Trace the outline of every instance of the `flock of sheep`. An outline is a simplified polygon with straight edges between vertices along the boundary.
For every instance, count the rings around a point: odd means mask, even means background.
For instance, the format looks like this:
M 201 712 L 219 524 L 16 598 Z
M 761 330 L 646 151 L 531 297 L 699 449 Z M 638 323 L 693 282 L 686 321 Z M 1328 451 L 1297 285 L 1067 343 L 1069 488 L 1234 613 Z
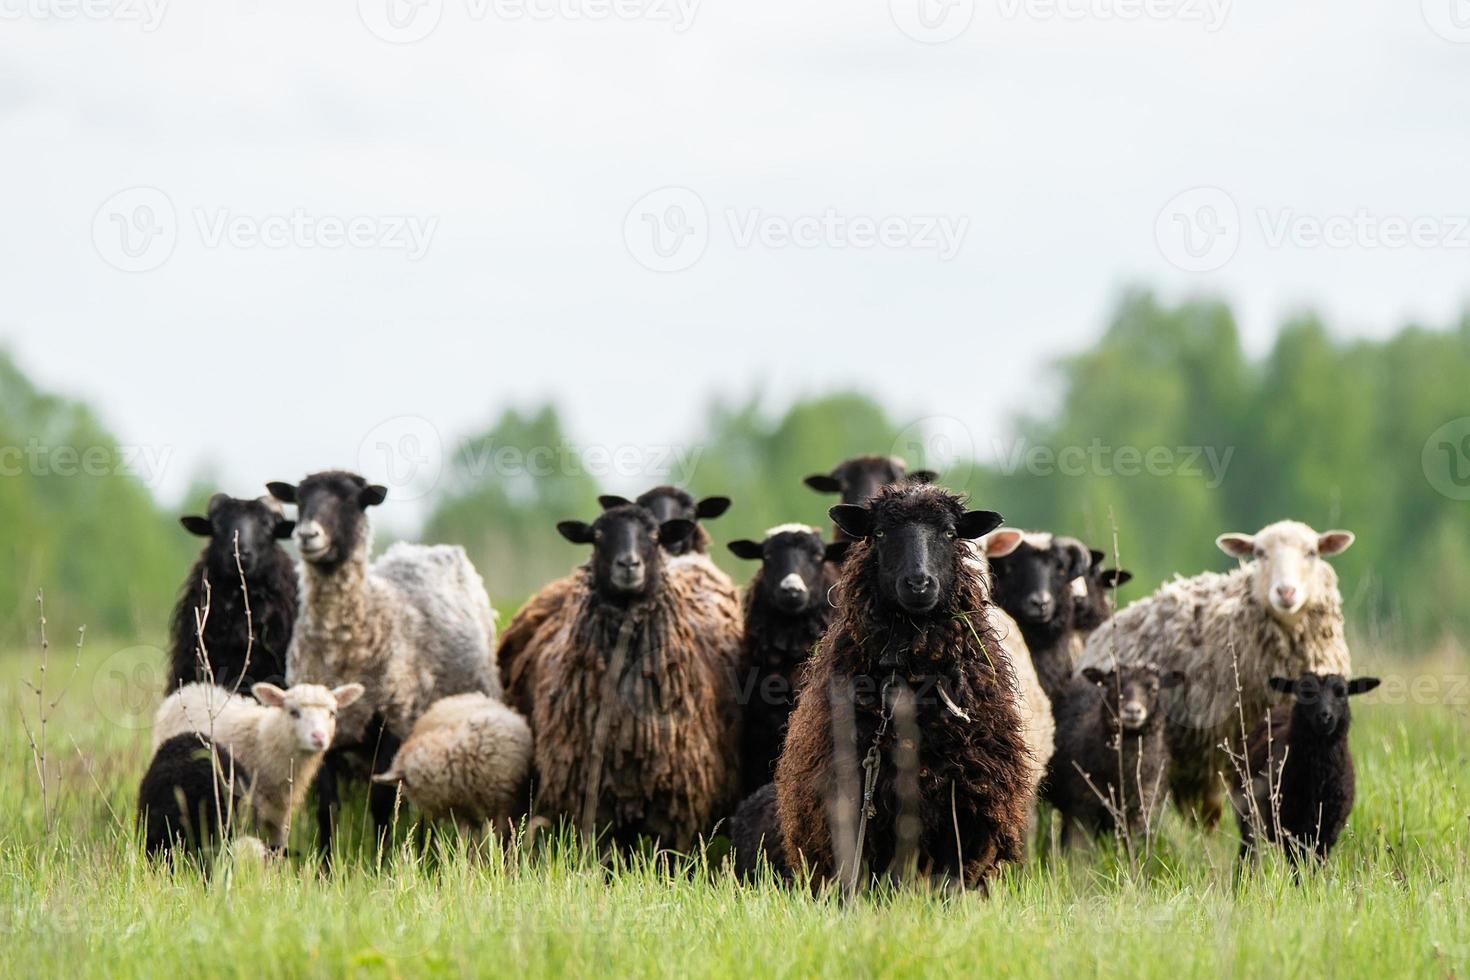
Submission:
M 320 844 L 329 855 L 341 779 L 371 779 L 370 813 L 384 835 L 404 798 L 429 821 L 451 820 L 467 830 L 570 826 L 604 852 L 650 846 L 686 853 L 722 831 L 732 839 L 735 868 L 856 887 L 875 878 L 917 874 L 945 884 L 981 888 L 1007 863 L 1023 860 L 1040 801 L 1059 811 L 1064 844 L 1078 834 L 1146 838 L 1165 798 L 1212 828 L 1230 796 L 1247 854 L 1263 836 L 1295 859 L 1327 856 L 1353 804 L 1348 698 L 1378 683 L 1350 677 L 1337 576 L 1324 559 L 1349 547 L 1354 536 L 1286 521 L 1216 540 L 1240 567 L 1171 581 L 1114 615 L 1110 591 L 1131 577 L 1074 537 L 1013 530 L 893 457 L 856 457 L 806 483 L 839 497 L 831 541 L 816 527 L 790 523 L 727 547 L 758 566 L 743 595 L 707 555 L 712 539 L 700 522 L 720 516 L 731 502 L 659 486 L 635 500 L 602 496 L 595 520 L 559 523 L 562 536 L 591 550 L 587 562 L 539 591 L 496 636 L 496 617 L 480 577 L 460 547 L 396 544 L 374 561 L 368 512 L 387 492 L 346 471 L 320 472 L 254 501 L 215 495 L 206 516 L 183 517 L 184 528 L 209 539 L 186 580 L 172 621 L 170 689 L 155 718 L 153 759 L 139 791 L 139 814 L 150 854 L 209 849 L 249 816 L 268 848 L 284 849 L 293 816 L 314 788 Z M 294 536 L 299 563 L 279 545 Z

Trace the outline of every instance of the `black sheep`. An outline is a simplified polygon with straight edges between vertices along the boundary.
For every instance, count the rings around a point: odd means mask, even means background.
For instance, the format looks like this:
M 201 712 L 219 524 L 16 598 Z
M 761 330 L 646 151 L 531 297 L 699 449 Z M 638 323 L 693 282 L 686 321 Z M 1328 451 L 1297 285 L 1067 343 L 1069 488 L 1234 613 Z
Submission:
M 937 478 L 936 472 L 926 469 L 909 471 L 904 460 L 896 456 L 860 455 L 841 462 L 829 474 L 811 474 L 802 481 L 810 488 L 819 492 L 840 494 L 842 504 L 865 505 L 883 487 L 904 482 L 931 483 Z M 848 540 L 849 536 L 839 527 L 833 527 L 836 540 Z
M 1282 847 L 1293 864 L 1308 856 L 1325 859 L 1337 841 L 1354 803 L 1355 775 L 1348 739 L 1351 717 L 1349 697 L 1376 689 L 1380 679 L 1369 677 L 1346 680 L 1341 674 L 1303 674 L 1296 680 L 1275 676 L 1268 682 L 1273 691 L 1294 696 L 1294 701 L 1274 706 L 1246 739 L 1245 780 L 1231 791 L 1242 836 L 1241 859 L 1252 853 L 1258 835 Z
M 697 500 L 685 490 L 667 485 L 651 488 L 633 501 L 614 495 L 602 495 L 597 499 L 604 510 L 633 503 L 648 509 L 660 524 L 674 520 L 688 520 L 696 525 L 694 533 L 686 537 L 665 542 L 664 551 L 673 557 L 692 553 L 707 553 L 711 538 L 699 522 L 716 518 L 725 513 L 731 502 L 728 497 L 712 496 Z
M 167 857 L 171 859 L 177 854 L 199 854 L 219 841 L 225 821 L 232 811 L 236 812 L 250 782 L 250 774 L 234 763 L 228 750 L 222 746 L 212 746 L 205 735 L 190 732 L 166 740 L 156 751 L 139 787 L 138 822 L 143 831 L 146 852 L 151 858 Z
M 773 873 L 780 879 L 790 879 L 790 869 L 787 863 L 781 836 L 775 784 L 768 782 L 742 801 L 730 823 L 730 832 L 734 869 L 741 878 L 748 881 L 757 877 L 762 858 Z
M 1059 810 L 1063 820 L 1062 843 L 1069 843 L 1074 827 L 1099 835 L 1119 830 L 1117 818 L 1122 815 L 1127 834 L 1136 839 L 1146 832 L 1167 787 L 1166 770 L 1168 760 L 1163 720 L 1158 704 L 1160 689 L 1176 686 L 1185 678 L 1178 670 L 1161 675 L 1155 666 L 1126 666 L 1106 672 L 1091 667 L 1068 683 L 1054 700 L 1056 746 L 1043 788 L 1044 798 Z
M 761 541 L 737 540 L 727 546 L 739 558 L 763 562 L 746 591 L 743 603 L 744 631 L 744 664 L 736 686 L 745 711 L 741 753 L 742 793 L 747 795 L 771 781 L 784 738 L 789 716 L 795 704 L 797 676 L 836 612 L 829 595 L 837 580 L 840 564 L 850 542 L 824 543 L 817 528 L 791 523 L 768 530 Z
M 284 518 L 280 504 L 272 498 L 242 499 L 216 493 L 209 501 L 207 516 L 182 516 L 180 522 L 187 531 L 209 539 L 184 581 L 170 621 L 169 693 L 190 682 L 205 681 L 247 694 L 255 682 L 284 683 L 286 654 L 298 610 L 298 577 L 290 556 L 276 543 L 291 536 L 295 523 Z M 203 653 L 196 616 L 208 609 L 203 628 Z
M 1087 548 L 1075 539 L 1054 536 L 1047 532 L 1024 533 L 1019 545 L 1003 556 L 994 556 L 989 559 L 993 581 L 993 601 L 1015 620 L 1026 643 L 1043 690 L 1054 702 L 1072 679 L 1075 671 L 1072 636 L 1074 629 L 1076 605 L 1072 583 L 1088 571 L 1091 559 Z
M 1113 614 L 1113 603 L 1109 593 L 1133 579 L 1132 573 L 1124 569 L 1102 568 L 1106 555 L 1102 552 L 1094 549 L 1089 551 L 1090 563 L 1086 574 L 1074 582 L 1074 611 L 1073 628 L 1075 632 L 1084 636 L 1102 626 Z

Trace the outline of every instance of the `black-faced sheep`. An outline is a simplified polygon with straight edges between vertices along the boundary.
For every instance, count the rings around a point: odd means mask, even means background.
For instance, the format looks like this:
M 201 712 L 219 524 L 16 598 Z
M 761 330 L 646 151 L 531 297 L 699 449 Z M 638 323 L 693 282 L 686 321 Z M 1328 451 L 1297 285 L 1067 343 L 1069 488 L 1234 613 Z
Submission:
M 931 483 L 938 477 L 934 471 L 925 469 L 909 471 L 904 460 L 898 456 L 861 455 L 844 460 L 826 474 L 813 474 L 805 477 L 803 483 L 819 493 L 838 493 L 843 504 L 864 504 L 875 496 L 882 487 L 903 482 Z M 834 525 L 834 534 L 839 541 L 847 537 L 840 527 Z
M 965 510 L 960 498 L 933 486 L 895 485 L 882 489 L 869 506 L 839 505 L 830 515 L 856 541 L 846 559 L 837 590 L 838 615 L 812 658 L 775 776 L 779 818 L 787 861 L 793 868 L 810 867 L 816 884 L 837 880 L 850 888 L 867 875 L 901 875 L 910 867 L 941 881 L 981 887 L 1007 862 L 1021 860 L 1032 805 L 1035 763 L 1026 749 L 1012 666 L 988 623 L 986 589 L 969 543 L 1000 524 L 999 514 Z
M 271 847 L 284 848 L 292 817 L 303 799 L 336 733 L 338 711 L 355 703 L 364 694 L 361 684 L 348 684 L 331 689 L 313 684 L 296 684 L 287 691 L 263 681 L 252 688 L 253 700 L 212 684 L 189 683 L 163 700 L 155 716 L 153 738 L 155 752 L 178 736 L 195 734 L 205 737 L 197 744 L 224 748 L 249 775 L 249 799 L 260 833 Z
M 137 810 L 138 824 L 142 828 L 146 853 L 151 857 L 172 857 L 179 853 L 198 854 L 214 846 L 222 838 L 226 821 L 237 811 L 242 811 L 251 781 L 250 773 L 235 761 L 227 748 L 212 743 L 208 736 L 188 732 L 168 738 L 156 747 L 139 789 Z
M 1368 677 L 1348 680 L 1340 674 L 1303 673 L 1298 679 L 1272 677 L 1271 690 L 1293 696 L 1293 701 L 1274 706 L 1247 739 L 1243 779 L 1236 782 L 1231 792 L 1242 837 L 1240 855 L 1243 859 L 1253 851 L 1258 834 L 1282 847 L 1293 864 L 1308 856 L 1324 860 L 1334 846 L 1352 809 L 1355 793 L 1355 773 L 1348 740 L 1351 717 L 1349 697 L 1377 688 L 1379 679 Z
M 738 796 L 739 708 L 732 685 L 740 657 L 740 614 L 737 594 L 707 572 L 705 564 L 669 560 L 659 544 L 693 533 L 692 523 L 681 519 L 658 524 L 646 508 L 625 504 L 603 512 L 592 524 L 566 520 L 557 527 L 568 540 L 593 546 L 592 560 L 574 574 L 574 589 L 533 638 L 523 656 L 534 659 L 531 725 L 535 737 L 534 766 L 539 814 L 573 824 L 588 838 L 607 834 L 606 841 L 623 850 L 645 837 L 675 850 L 685 850 L 733 808 Z
M 1126 569 L 1103 568 L 1107 556 L 1102 552 L 1091 548 L 1089 568 L 1085 575 L 1073 581 L 1074 618 L 1073 623 L 1074 636 L 1077 640 L 1075 654 L 1080 654 L 1086 636 L 1101 626 L 1113 615 L 1114 608 L 1112 592 L 1133 579 L 1132 573 Z
M 299 485 L 269 483 L 272 495 L 298 506 L 295 534 L 302 560 L 302 606 L 288 653 L 286 674 L 292 683 L 362 683 L 367 694 L 339 719 L 342 748 L 369 756 L 372 773 L 382 772 L 420 715 L 438 699 L 468 691 L 500 696 L 500 677 L 494 659 L 495 615 L 481 578 L 460 546 L 397 544 L 371 563 L 371 527 L 365 510 L 384 501 L 386 490 L 348 472 L 332 471 L 310 475 Z M 329 849 L 339 755 L 335 749 L 323 772 L 318 801 L 323 849 Z M 381 787 L 372 794 L 371 810 L 381 833 L 391 818 L 394 792 Z
M 256 681 L 284 681 L 287 651 L 298 609 L 298 578 L 292 559 L 277 541 L 290 537 L 295 524 L 284 516 L 279 502 L 270 497 L 248 500 L 215 493 L 208 503 L 207 516 L 187 515 L 179 520 L 187 531 L 209 539 L 184 581 L 170 621 L 170 658 L 168 692 L 197 681 L 216 683 L 232 690 L 248 691 Z
M 744 711 L 741 763 L 743 793 L 747 795 L 772 780 L 790 713 L 795 704 L 798 675 L 836 612 L 829 596 L 837 580 L 840 564 L 850 542 L 824 543 L 817 528 L 791 523 L 769 529 L 761 541 L 737 540 L 727 546 L 737 557 L 762 563 L 746 590 L 744 600 L 744 662 L 736 684 Z
M 663 485 L 648 490 L 632 501 L 616 495 L 602 495 L 598 499 L 604 510 L 634 502 L 648 509 L 660 524 L 677 518 L 694 522 L 697 527 L 692 534 L 678 541 L 665 543 L 665 550 L 670 556 L 677 557 L 694 552 L 705 554 L 709 550 L 710 535 L 700 522 L 717 518 L 727 511 L 731 503 L 729 497 L 713 496 L 697 500 L 685 490 L 673 486 Z
M 1149 666 L 1127 666 L 1107 673 L 1091 667 L 1065 685 L 1053 701 L 1057 724 L 1056 745 L 1044 785 L 1044 797 L 1062 813 L 1062 844 L 1068 843 L 1075 827 L 1096 836 L 1111 832 L 1125 832 L 1131 840 L 1139 840 L 1151 829 L 1166 788 L 1165 778 L 1168 760 L 1158 703 L 1160 690 L 1179 685 L 1184 676 L 1176 671 L 1161 675 L 1157 668 Z
M 1075 626 L 1076 606 L 1072 584 L 1087 572 L 1091 561 L 1089 551 L 1078 541 L 1042 532 L 1021 532 L 1020 542 L 1005 555 L 990 558 L 993 583 L 993 599 L 1018 625 L 1044 691 L 1053 701 L 1074 676 L 1071 641 Z M 992 539 L 1019 533 L 1012 531 L 996 531 Z
M 1186 682 L 1166 692 L 1162 702 L 1170 757 L 1170 787 L 1176 804 L 1208 827 L 1214 828 L 1223 810 L 1225 780 L 1232 770 L 1224 744 L 1236 743 L 1264 717 L 1269 706 L 1267 681 L 1274 676 L 1296 676 L 1304 672 L 1350 674 L 1350 655 L 1345 639 L 1337 575 L 1324 558 L 1341 553 L 1354 541 L 1348 531 L 1317 532 L 1304 524 L 1285 520 L 1268 526 L 1255 535 L 1223 534 L 1216 541 L 1227 554 L 1249 560 L 1228 574 L 1206 573 L 1165 583 L 1151 596 L 1131 603 L 1089 637 L 1079 665 L 1109 669 L 1115 664 L 1157 663 L 1163 671 L 1183 670 Z
M 446 697 L 435 703 L 418 719 L 387 772 L 374 777 L 374 781 L 386 785 L 402 784 L 404 795 L 431 819 L 451 818 L 461 827 L 472 830 L 490 820 L 502 829 L 527 808 L 527 788 L 532 749 L 532 734 L 524 717 L 500 702 L 477 692 Z

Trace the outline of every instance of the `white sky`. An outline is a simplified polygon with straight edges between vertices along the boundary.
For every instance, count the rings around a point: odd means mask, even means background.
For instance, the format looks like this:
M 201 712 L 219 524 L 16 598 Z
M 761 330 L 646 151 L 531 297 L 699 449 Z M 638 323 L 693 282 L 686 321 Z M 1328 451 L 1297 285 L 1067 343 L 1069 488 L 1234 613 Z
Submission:
M 1155 16 L 1125 17 L 1145 0 L 921 0 L 939 31 L 973 20 L 946 44 L 918 43 L 911 0 L 703 0 L 679 31 L 674 0 L 616 0 L 645 18 L 596 17 L 612 0 L 333 0 L 318 10 L 278 0 L 0 0 L 0 338 L 42 384 L 93 400 L 122 440 L 167 452 L 157 489 L 168 500 L 209 460 L 236 494 L 328 465 L 362 466 L 359 448 L 377 425 L 400 414 L 426 418 L 446 443 L 483 426 L 505 406 L 555 398 L 582 443 L 652 447 L 693 436 L 710 399 L 762 389 L 777 408 L 799 395 L 853 384 L 878 394 L 903 421 L 934 413 L 958 419 L 984 454 L 1015 412 L 1037 405 L 1051 359 L 1092 342 L 1124 287 L 1152 286 L 1169 298 L 1208 292 L 1231 300 L 1253 351 L 1262 351 L 1283 317 L 1311 306 L 1346 334 L 1385 335 L 1411 319 L 1441 326 L 1470 298 L 1470 165 L 1470 42 L 1470 14 L 1466 0 L 1237 0 L 1147 0 Z M 916 233 L 932 215 L 963 231 L 953 258 L 917 247 L 844 247 L 820 230 L 816 248 L 741 242 L 753 214 L 785 225 L 830 211 L 847 221 L 899 217 Z M 394 247 L 321 247 L 322 236 L 278 247 L 211 238 L 221 216 L 241 220 L 247 234 L 271 214 L 373 219 L 373 235 L 400 215 L 432 230 L 421 258 Z M 647 227 L 634 202 L 666 185 L 691 189 L 709 218 L 692 239 L 707 246 L 688 269 L 650 272 Z M 1184 271 L 1167 203 L 1199 185 L 1222 188 L 1239 213 L 1204 272 Z M 113 197 L 138 185 L 164 193 L 174 250 L 142 251 L 148 271 L 119 271 L 122 222 L 158 196 Z M 1364 213 L 1340 246 L 1273 240 L 1284 217 L 1324 220 Z M 422 41 L 395 45 L 378 38 L 390 1 L 411 30 L 440 19 Z M 1372 244 L 1396 220 L 1422 218 L 1420 243 L 1395 248 Z M 1222 203 L 1209 191 L 1182 199 L 1189 208 Z

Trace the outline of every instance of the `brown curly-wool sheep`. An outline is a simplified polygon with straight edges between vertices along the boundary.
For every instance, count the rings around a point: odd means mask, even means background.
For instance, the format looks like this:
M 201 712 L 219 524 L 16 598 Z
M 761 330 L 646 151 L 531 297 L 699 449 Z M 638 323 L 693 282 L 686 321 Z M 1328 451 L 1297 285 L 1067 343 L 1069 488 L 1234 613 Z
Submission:
M 874 746 L 879 750 L 878 772 L 858 858 L 871 874 L 894 873 L 906 847 L 920 871 L 941 879 L 982 886 L 1004 863 L 1022 859 L 1035 776 L 1017 707 L 1016 680 L 1009 660 L 992 632 L 983 577 L 966 540 L 980 537 L 1001 522 L 998 514 L 964 510 L 961 499 L 934 486 L 887 486 L 868 506 L 840 505 L 830 515 L 857 542 L 849 552 L 837 590 L 839 613 L 811 662 L 776 773 L 779 822 L 789 864 L 809 867 L 819 885 L 848 871 L 841 856 L 856 845 L 860 779 L 846 779 L 839 756 L 847 745 L 861 761 Z M 918 745 L 906 746 L 898 723 L 886 724 L 889 705 L 913 704 L 912 723 Z M 918 757 L 906 774 L 900 758 L 914 751 Z M 904 811 L 917 817 L 916 826 L 899 820 Z M 852 717 L 855 742 L 841 716 Z
M 587 835 L 607 833 L 609 842 L 625 848 L 646 837 L 678 851 L 689 848 L 735 805 L 739 784 L 739 712 L 733 684 L 740 655 L 740 608 L 736 592 L 702 562 L 670 562 L 658 544 L 693 532 L 693 523 L 678 518 L 658 525 L 649 511 L 634 504 L 609 508 L 593 525 L 567 521 L 558 527 L 571 541 L 594 544 L 593 559 L 571 577 L 573 586 L 557 613 L 546 620 L 524 651 L 533 680 L 530 719 L 535 738 L 536 812 L 570 822 Z

